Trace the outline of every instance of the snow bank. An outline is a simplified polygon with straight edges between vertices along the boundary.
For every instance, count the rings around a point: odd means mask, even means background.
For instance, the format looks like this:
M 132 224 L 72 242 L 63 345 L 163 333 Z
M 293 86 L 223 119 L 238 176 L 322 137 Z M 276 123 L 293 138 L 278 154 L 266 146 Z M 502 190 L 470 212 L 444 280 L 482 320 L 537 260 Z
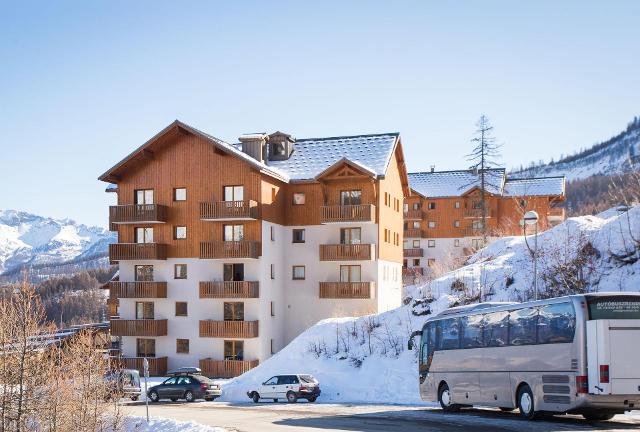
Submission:
M 191 421 L 184 422 L 171 419 L 155 417 L 151 417 L 148 424 L 145 417 L 134 416 L 130 416 L 125 419 L 124 426 L 124 430 L 127 432 L 226 432 L 226 429 L 216 427 L 212 427 L 204 425 Z

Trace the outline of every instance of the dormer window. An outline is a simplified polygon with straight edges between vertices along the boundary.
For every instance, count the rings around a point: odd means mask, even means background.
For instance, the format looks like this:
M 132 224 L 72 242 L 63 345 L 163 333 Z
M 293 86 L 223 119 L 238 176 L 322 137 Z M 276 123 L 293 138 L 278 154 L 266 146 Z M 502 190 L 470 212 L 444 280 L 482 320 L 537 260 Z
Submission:
M 291 155 L 293 151 L 295 139 L 289 135 L 281 132 L 276 132 L 268 136 L 269 160 L 287 160 Z
M 279 143 L 273 143 L 272 146 L 272 155 L 274 156 L 285 157 L 286 155 L 286 145 L 283 141 Z

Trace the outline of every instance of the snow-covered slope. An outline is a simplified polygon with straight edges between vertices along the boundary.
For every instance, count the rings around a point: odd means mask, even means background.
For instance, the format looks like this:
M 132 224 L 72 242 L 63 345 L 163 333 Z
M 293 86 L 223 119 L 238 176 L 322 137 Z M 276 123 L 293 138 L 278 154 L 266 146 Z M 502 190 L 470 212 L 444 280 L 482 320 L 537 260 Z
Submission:
M 321 382 L 321 401 L 329 402 L 419 403 L 416 352 L 406 350 L 409 335 L 420 328 L 428 317 L 451 306 L 478 301 L 481 294 L 484 301 L 520 301 L 531 299 L 533 276 L 531 255 L 522 237 L 508 237 L 497 241 L 472 256 L 468 265 L 422 286 L 405 287 L 405 305 L 382 314 L 356 318 L 340 318 L 324 320 L 307 330 L 282 350 L 256 368 L 226 384 L 223 388 L 223 400 L 248 401 L 246 392 L 277 373 L 312 373 Z M 586 291 L 638 291 L 640 286 L 640 205 L 624 213 L 613 209 L 599 215 L 573 218 L 539 235 L 538 286 L 542 297 Z
M 640 119 L 636 118 L 622 133 L 604 142 L 571 156 L 566 157 L 556 162 L 527 168 L 511 173 L 515 177 L 528 177 L 565 175 L 568 181 L 589 177 L 593 175 L 613 175 L 622 173 L 639 168 L 633 166 L 639 163 L 640 153 Z
M 67 219 L 60 220 L 34 215 L 29 213 L 12 210 L 0 210 L 0 275 L 9 272 L 26 264 L 37 265 L 75 261 L 92 258 L 99 256 L 106 256 L 109 242 L 115 242 L 115 235 L 103 228 L 86 226 Z

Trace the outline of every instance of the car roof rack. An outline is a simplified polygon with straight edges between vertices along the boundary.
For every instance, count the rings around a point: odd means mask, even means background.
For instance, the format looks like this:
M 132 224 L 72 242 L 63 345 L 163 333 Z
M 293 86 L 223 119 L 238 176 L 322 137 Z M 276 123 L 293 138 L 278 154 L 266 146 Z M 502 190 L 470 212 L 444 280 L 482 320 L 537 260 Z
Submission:
M 167 375 L 171 376 L 184 375 L 197 375 L 202 374 L 202 370 L 200 368 L 196 367 L 182 367 L 168 372 Z

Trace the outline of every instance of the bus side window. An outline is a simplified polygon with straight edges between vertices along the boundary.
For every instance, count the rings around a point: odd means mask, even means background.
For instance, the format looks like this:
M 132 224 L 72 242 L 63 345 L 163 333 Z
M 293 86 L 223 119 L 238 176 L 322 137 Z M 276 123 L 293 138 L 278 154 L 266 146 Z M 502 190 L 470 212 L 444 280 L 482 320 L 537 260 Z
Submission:
M 483 315 L 472 315 L 470 316 L 462 317 L 460 320 L 460 330 L 462 337 L 462 343 L 461 348 L 479 348 L 483 346 Z
M 484 316 L 485 323 L 484 330 L 484 344 L 488 347 L 502 347 L 508 345 L 509 316 L 509 312 L 495 312 L 493 313 L 489 313 Z
M 538 323 L 538 343 L 542 344 L 553 343 L 569 343 L 573 341 L 576 323 L 575 311 L 572 303 L 558 303 L 544 306 L 540 308 Z
M 514 346 L 536 344 L 537 338 L 537 326 L 538 310 L 535 308 L 525 308 L 510 312 L 509 329 L 509 344 Z
M 451 350 L 460 348 L 460 327 L 458 318 L 451 318 L 440 321 L 442 327 L 440 349 L 445 350 Z

